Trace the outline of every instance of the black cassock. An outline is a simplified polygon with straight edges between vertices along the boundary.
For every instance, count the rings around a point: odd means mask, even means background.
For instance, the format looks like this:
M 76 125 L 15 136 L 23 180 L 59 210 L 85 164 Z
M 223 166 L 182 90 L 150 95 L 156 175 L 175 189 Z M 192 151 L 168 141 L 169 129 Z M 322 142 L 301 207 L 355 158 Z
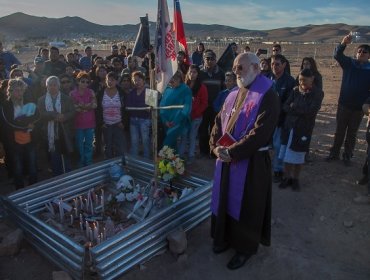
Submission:
M 249 159 L 249 166 L 242 200 L 242 204 L 239 221 L 236 220 L 227 214 L 226 210 L 227 206 L 228 183 L 230 163 L 222 163 L 222 169 L 218 215 L 212 214 L 211 221 L 211 235 L 214 240 L 214 246 L 222 246 L 228 244 L 237 251 L 243 253 L 257 253 L 259 243 L 269 247 L 271 236 L 271 206 L 272 176 L 270 156 L 268 150 L 262 151 L 258 151 L 260 148 L 268 146 L 271 141 L 273 133 L 277 123 L 280 111 L 280 101 L 278 96 L 271 88 L 265 95 L 261 103 L 254 126 L 251 131 L 238 142 L 229 147 L 230 154 L 233 160 L 238 160 Z M 211 134 L 210 143 L 211 151 L 216 147 L 216 142 L 222 135 L 220 114 L 218 114 Z

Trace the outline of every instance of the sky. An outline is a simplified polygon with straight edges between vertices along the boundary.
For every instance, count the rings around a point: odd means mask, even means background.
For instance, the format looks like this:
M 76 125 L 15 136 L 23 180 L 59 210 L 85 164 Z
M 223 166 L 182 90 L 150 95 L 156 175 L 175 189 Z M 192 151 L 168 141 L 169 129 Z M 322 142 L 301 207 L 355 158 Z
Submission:
M 302 0 L 290 0 L 286 1 L 266 0 L 262 1 L 236 0 L 180 0 L 183 20 L 185 23 L 218 24 L 253 30 L 267 30 L 284 27 L 295 27 L 310 24 L 317 25 L 331 23 L 343 23 L 351 25 L 370 25 L 370 9 L 369 0 Z M 19 12 L 37 16 L 43 16 L 51 18 L 60 18 L 66 16 L 78 16 L 94 23 L 105 25 L 114 25 L 135 24 L 139 23 L 139 17 L 148 13 L 150 21 L 156 21 L 158 0 L 57 0 L 0 0 L 0 17 Z M 173 0 L 168 0 L 171 21 L 173 17 Z

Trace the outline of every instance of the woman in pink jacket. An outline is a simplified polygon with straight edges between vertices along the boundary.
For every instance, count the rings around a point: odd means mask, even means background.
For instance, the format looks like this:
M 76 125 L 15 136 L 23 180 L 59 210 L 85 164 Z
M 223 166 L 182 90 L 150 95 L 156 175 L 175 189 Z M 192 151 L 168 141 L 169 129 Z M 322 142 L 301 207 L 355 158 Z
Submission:
M 80 72 L 77 76 L 77 85 L 76 89 L 71 92 L 71 96 L 75 106 L 76 111 L 75 122 L 76 135 L 75 136 L 78 150 L 80 155 L 79 166 L 80 167 L 86 166 L 92 163 L 93 147 L 94 132 L 96 124 L 95 119 L 95 110 L 97 106 L 96 98 L 93 90 L 89 89 L 88 86 L 90 82 L 90 76 L 85 72 Z

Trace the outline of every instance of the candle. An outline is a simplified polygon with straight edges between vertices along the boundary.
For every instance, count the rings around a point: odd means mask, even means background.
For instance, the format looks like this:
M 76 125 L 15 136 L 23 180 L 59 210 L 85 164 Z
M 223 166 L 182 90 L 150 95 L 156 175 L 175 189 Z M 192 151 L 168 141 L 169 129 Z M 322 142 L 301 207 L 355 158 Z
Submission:
M 50 202 L 48 203 L 50 211 L 53 217 L 55 217 L 55 213 L 53 204 L 51 204 Z
M 84 223 L 80 222 L 80 230 L 83 231 L 83 224 Z
M 70 216 L 70 225 L 73 225 L 74 219 L 72 213 Z
M 106 229 L 104 226 L 103 231 L 102 236 L 103 234 L 102 238 L 104 242 L 106 239 Z
M 104 196 L 102 193 L 101 200 L 102 214 L 103 216 L 105 211 L 104 206 Z
M 98 231 L 97 227 L 94 225 L 93 230 L 94 231 L 93 234 L 93 238 L 94 240 L 97 239 L 99 234 Z
M 94 215 L 94 209 L 92 201 L 92 199 L 90 204 L 91 210 L 91 214 Z
M 86 236 L 88 239 L 89 237 L 89 225 L 88 221 L 85 221 Z
M 79 215 L 80 219 L 80 222 L 83 223 L 83 219 L 82 214 Z
M 74 209 L 75 217 L 78 217 L 78 211 L 76 206 Z
M 89 189 L 87 196 L 87 206 L 86 206 L 87 208 L 88 210 L 91 202 L 91 192 Z
M 84 199 L 84 204 L 85 210 L 87 213 L 88 209 L 88 200 L 86 199 Z
M 64 211 L 60 200 L 58 203 L 59 207 L 60 221 L 63 222 L 64 215 Z
M 82 196 L 79 196 L 80 204 L 81 208 L 79 209 L 83 210 L 84 205 L 83 204 L 83 200 Z
M 92 241 L 93 241 L 93 232 L 91 228 L 89 226 L 89 240 Z
M 89 255 L 89 261 L 92 262 L 92 254 L 91 253 L 92 243 L 90 242 L 88 247 Z

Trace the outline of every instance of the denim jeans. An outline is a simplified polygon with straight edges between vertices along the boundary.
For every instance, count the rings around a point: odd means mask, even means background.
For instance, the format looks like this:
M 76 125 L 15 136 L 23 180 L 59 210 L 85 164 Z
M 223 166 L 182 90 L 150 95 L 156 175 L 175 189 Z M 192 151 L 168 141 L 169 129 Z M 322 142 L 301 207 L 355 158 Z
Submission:
M 198 118 L 192 120 L 190 128 L 184 130 L 181 136 L 181 140 L 179 150 L 179 156 L 183 158 L 185 154 L 186 146 L 189 139 L 189 143 L 188 158 L 194 158 L 195 154 L 196 138 L 198 134 L 199 127 L 202 121 L 202 118 Z
M 124 154 L 124 141 L 123 128 L 120 127 L 118 123 L 117 124 L 109 125 L 105 125 L 103 129 L 104 140 L 105 146 L 105 156 L 108 160 L 108 158 L 112 158 L 118 156 L 123 156 Z
M 272 164 L 274 173 L 275 172 L 283 172 L 283 163 L 282 159 L 279 159 L 279 156 L 281 144 L 281 132 L 282 128 L 280 127 L 276 127 L 273 136 L 273 148 L 274 152 Z
M 143 153 L 145 158 L 149 158 L 150 156 L 151 145 L 150 136 L 151 121 L 150 119 L 146 119 L 134 117 L 130 117 L 130 132 L 131 146 L 130 153 L 135 156 L 138 156 L 139 152 L 139 149 L 140 137 L 142 142 L 143 148 Z
M 36 153 L 36 149 L 34 143 L 31 142 L 27 144 L 19 144 L 15 143 L 14 148 L 14 183 L 17 189 L 24 187 L 24 164 L 26 164 L 26 169 L 28 170 L 29 178 L 29 185 L 37 182 L 37 174 Z
M 79 152 L 80 159 L 79 163 L 79 167 L 83 167 L 92 164 L 93 146 L 94 133 L 94 129 L 93 128 L 90 128 L 86 129 L 76 129 L 76 142 L 77 148 Z

